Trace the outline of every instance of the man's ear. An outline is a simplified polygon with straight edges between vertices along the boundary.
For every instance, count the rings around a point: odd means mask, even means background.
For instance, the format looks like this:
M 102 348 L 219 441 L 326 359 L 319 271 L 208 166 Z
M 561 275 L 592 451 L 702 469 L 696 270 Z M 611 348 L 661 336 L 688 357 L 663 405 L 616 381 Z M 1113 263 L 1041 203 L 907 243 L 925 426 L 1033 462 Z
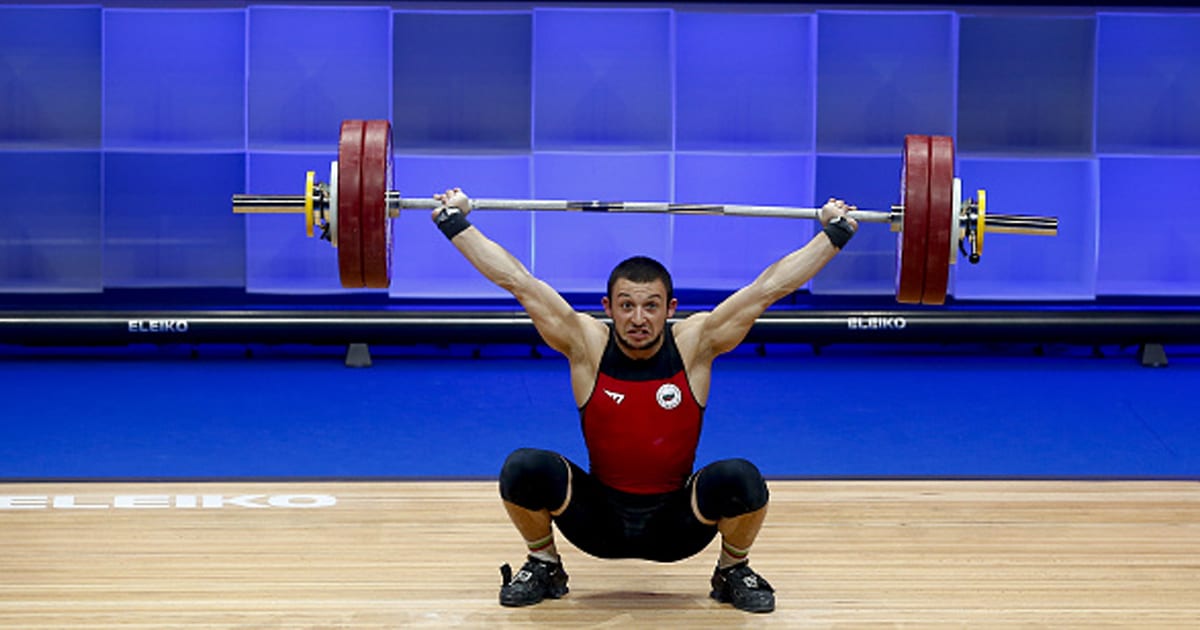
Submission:
M 669 318 L 673 317 L 676 311 L 678 305 L 678 301 L 676 298 L 672 298 L 668 303 L 667 316 Z
M 603 296 L 601 301 L 604 311 L 607 316 L 611 318 L 612 316 L 611 309 L 611 305 L 609 300 L 607 296 Z

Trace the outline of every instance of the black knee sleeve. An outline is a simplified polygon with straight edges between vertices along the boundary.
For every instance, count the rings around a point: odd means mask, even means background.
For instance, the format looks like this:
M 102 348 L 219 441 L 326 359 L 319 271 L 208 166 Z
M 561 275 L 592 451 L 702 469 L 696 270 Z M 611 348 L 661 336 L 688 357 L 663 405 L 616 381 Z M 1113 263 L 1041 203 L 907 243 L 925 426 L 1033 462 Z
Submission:
M 560 455 L 551 451 L 527 448 L 520 448 L 511 453 L 502 467 L 499 480 L 501 498 L 529 510 L 555 510 L 561 507 L 566 499 L 568 483 L 568 471 L 567 464 Z
M 767 505 L 769 494 L 764 478 L 755 465 L 745 459 L 729 459 L 715 462 L 705 467 L 698 473 L 695 483 L 697 506 L 701 515 L 710 520 L 717 520 L 721 518 L 731 518 L 755 511 Z

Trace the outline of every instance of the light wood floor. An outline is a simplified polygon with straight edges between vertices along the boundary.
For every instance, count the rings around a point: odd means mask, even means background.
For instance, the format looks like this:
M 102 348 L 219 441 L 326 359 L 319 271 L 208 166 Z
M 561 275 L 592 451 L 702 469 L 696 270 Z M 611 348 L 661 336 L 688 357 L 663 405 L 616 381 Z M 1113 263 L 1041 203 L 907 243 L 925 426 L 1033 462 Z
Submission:
M 0 483 L 0 626 L 18 628 L 247 628 L 570 627 L 660 628 L 665 627 L 908 628 L 1069 627 L 1200 628 L 1200 482 L 909 481 L 775 481 L 768 521 L 752 553 L 753 565 L 777 587 L 778 607 L 772 615 L 748 615 L 708 600 L 707 583 L 716 554 L 715 545 L 696 557 L 676 564 L 593 560 L 560 541 L 572 592 L 563 599 L 524 609 L 503 609 L 496 602 L 500 563 L 520 563 L 523 548 L 505 517 L 492 482 L 164 483 Z

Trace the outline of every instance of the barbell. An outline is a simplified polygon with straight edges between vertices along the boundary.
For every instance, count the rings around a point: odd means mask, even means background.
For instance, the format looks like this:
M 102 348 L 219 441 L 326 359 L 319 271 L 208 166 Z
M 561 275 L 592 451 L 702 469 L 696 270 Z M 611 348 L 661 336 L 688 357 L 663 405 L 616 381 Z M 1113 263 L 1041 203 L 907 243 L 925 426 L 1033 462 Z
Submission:
M 905 135 L 902 158 L 900 202 L 886 211 L 854 210 L 848 215 L 862 223 L 887 223 L 897 236 L 896 298 L 900 303 L 943 305 L 948 287 L 950 265 L 957 261 L 956 248 L 974 264 L 980 261 L 985 233 L 1057 235 L 1058 218 L 987 213 L 985 189 L 978 189 L 976 198 L 962 199 L 962 181 L 954 175 L 954 145 L 950 136 Z M 387 288 L 390 284 L 392 261 L 392 221 L 402 209 L 434 210 L 442 204 L 430 198 L 406 198 L 390 188 L 393 177 L 393 155 L 389 120 L 343 120 L 339 136 L 337 161 L 331 163 L 328 182 L 316 182 L 314 171 L 307 172 L 304 195 L 232 195 L 234 213 L 303 213 L 309 238 L 320 228 L 320 237 L 337 248 L 340 281 L 345 288 Z M 495 199 L 471 199 L 472 210 L 566 211 L 721 215 L 819 219 L 820 209 L 753 205 Z

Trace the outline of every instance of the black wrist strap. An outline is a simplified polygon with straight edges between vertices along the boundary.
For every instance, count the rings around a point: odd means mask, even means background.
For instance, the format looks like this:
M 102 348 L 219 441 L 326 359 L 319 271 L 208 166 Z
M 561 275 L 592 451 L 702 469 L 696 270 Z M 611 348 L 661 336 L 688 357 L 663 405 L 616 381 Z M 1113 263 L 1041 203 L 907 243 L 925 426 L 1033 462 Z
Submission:
M 471 224 L 463 213 L 457 209 L 443 208 L 439 213 L 435 219 L 435 224 L 448 239 L 452 239 L 461 232 L 471 226 Z
M 854 235 L 855 231 L 844 217 L 839 216 L 830 221 L 829 224 L 824 227 L 823 231 L 837 249 L 843 249 Z

